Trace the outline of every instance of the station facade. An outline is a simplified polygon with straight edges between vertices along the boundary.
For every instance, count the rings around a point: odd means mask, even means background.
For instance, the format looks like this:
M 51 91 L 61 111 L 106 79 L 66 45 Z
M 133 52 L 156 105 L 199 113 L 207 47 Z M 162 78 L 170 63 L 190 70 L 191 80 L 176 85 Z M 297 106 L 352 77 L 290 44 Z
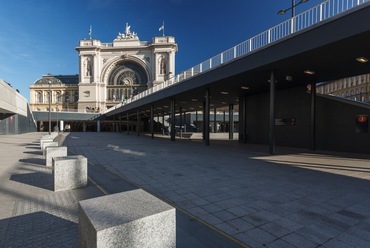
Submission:
M 110 43 L 104 43 L 96 39 L 88 39 L 80 40 L 76 49 L 79 56 L 79 74 L 75 75 L 46 75 L 41 78 L 36 80 L 30 87 L 30 100 L 31 110 L 36 111 L 49 111 L 49 106 L 52 111 L 101 112 L 112 107 L 121 102 L 145 90 L 163 82 L 170 77 L 175 74 L 175 55 L 178 49 L 175 38 L 171 36 L 166 36 L 154 37 L 151 42 L 147 41 L 141 41 L 136 33 L 131 31 L 130 25 L 126 24 L 125 33 L 118 33 L 117 37 Z

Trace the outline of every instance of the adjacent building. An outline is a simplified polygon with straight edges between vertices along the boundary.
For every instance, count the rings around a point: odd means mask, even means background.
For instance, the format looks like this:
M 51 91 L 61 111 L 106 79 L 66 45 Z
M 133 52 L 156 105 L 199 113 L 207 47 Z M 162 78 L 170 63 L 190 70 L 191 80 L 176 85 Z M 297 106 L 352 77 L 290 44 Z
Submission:
M 342 79 L 326 82 L 321 84 L 317 86 L 317 92 L 323 94 L 329 94 L 344 98 L 349 99 L 356 101 L 366 102 L 370 103 L 370 74 L 361 75 Z

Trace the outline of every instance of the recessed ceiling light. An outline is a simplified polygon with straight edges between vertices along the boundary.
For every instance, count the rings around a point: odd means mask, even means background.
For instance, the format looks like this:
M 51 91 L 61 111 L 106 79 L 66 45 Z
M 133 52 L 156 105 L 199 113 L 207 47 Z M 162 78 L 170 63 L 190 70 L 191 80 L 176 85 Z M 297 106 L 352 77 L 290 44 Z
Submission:
M 357 61 L 361 63 L 365 63 L 368 62 L 368 59 L 364 57 L 360 57 L 356 58 Z
M 225 91 L 221 92 L 221 94 L 226 95 L 230 93 L 226 92 L 223 92 Z
M 251 88 L 247 86 L 242 86 L 241 89 L 248 90 Z
M 305 70 L 304 73 L 310 75 L 316 74 L 315 73 L 315 71 L 311 70 Z

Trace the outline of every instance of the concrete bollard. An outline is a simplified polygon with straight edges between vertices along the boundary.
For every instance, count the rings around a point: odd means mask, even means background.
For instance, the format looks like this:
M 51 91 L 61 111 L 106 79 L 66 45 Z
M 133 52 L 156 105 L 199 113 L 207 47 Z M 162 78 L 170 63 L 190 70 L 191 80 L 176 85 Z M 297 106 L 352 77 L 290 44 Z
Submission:
M 41 138 L 40 141 L 40 148 L 42 149 L 44 143 L 47 142 L 53 142 L 53 139 L 49 137 L 47 138 Z
M 46 164 L 47 167 L 52 167 L 52 158 L 57 157 L 63 157 L 67 156 L 67 147 L 63 146 L 49 146 L 45 148 L 45 152 Z
M 141 189 L 100 197 L 86 200 L 79 202 L 79 247 L 116 247 L 133 248 L 158 247 L 163 248 L 176 247 L 176 213 L 173 207 Z
M 58 191 L 74 189 L 85 187 L 87 186 L 87 158 L 81 155 L 75 155 L 77 156 L 72 156 L 56 157 L 52 158 L 53 172 L 53 179 L 54 191 Z
M 59 145 L 58 142 L 43 142 L 43 144 L 41 148 L 43 153 L 44 158 L 45 156 L 45 151 L 46 147 L 52 147 L 50 146 L 54 147 Z

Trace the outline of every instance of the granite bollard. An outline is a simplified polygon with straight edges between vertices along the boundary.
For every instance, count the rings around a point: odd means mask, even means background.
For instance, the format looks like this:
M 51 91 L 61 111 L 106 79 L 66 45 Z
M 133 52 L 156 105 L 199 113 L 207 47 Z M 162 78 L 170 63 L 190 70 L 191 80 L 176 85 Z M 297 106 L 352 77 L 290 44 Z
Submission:
M 45 152 L 46 164 L 47 167 L 52 167 L 52 158 L 57 157 L 63 157 L 67 156 L 67 147 L 65 146 L 49 146 L 45 148 Z
M 176 247 L 176 213 L 173 207 L 152 195 L 140 189 L 130 191 L 101 197 L 85 200 L 79 202 L 79 247 L 114 247 L 135 248 L 156 247 L 161 248 Z
M 53 139 L 49 137 L 47 138 L 41 138 L 40 141 L 40 148 L 42 149 L 44 143 L 47 142 L 53 142 Z
M 85 187 L 87 186 L 87 158 L 81 155 L 75 155 L 77 156 L 72 156 L 56 157 L 52 158 L 53 172 L 53 179 L 54 191 L 58 191 L 74 189 Z
M 53 142 L 53 141 L 51 142 L 44 142 L 42 145 L 42 149 L 41 147 L 43 154 L 44 158 L 45 157 L 45 153 L 46 147 L 51 147 L 51 146 L 55 147 L 59 145 L 59 143 L 57 142 Z

